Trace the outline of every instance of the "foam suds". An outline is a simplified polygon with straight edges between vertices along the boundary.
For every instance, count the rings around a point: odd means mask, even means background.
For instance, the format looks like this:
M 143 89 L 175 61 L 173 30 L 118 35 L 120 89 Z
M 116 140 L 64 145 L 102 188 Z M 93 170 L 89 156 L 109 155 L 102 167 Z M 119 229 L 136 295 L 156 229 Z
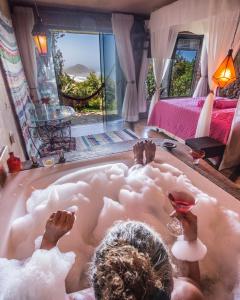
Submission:
M 9 300 L 17 299 L 20 300 L 32 299 L 36 300 L 51 299 L 65 300 L 65 279 L 71 267 L 74 262 L 75 256 L 74 252 L 62 253 L 55 247 L 49 251 L 43 250 L 36 250 L 28 260 L 22 262 L 15 260 L 0 259 L 0 270 L 1 268 L 0 282 L 1 292 L 0 299 Z
M 209 294 L 206 287 L 206 299 L 230 300 L 234 299 L 232 291 L 237 282 L 238 266 L 236 262 L 237 256 L 240 251 L 240 222 L 239 215 L 231 211 L 225 211 L 218 203 L 216 199 L 207 195 L 191 184 L 190 180 L 179 170 L 167 164 L 158 165 L 153 163 L 144 167 L 136 166 L 130 169 L 125 164 L 107 165 L 76 172 L 63 177 L 45 189 L 34 191 L 27 202 L 27 215 L 16 220 L 12 225 L 11 237 L 15 250 L 14 257 L 19 260 L 25 259 L 31 256 L 34 250 L 34 240 L 43 233 L 46 221 L 52 212 L 62 209 L 66 209 L 75 206 L 76 212 L 76 221 L 70 234 L 63 237 L 59 243 L 60 250 L 64 252 L 73 251 L 76 255 L 76 260 L 67 277 L 67 288 L 69 293 L 87 287 L 86 271 L 95 247 L 103 237 L 108 229 L 117 220 L 131 219 L 144 221 L 157 230 L 170 248 L 175 239 L 168 232 L 166 225 L 170 220 L 169 213 L 173 210 L 167 197 L 168 193 L 174 190 L 188 192 L 198 200 L 197 205 L 191 210 L 198 216 L 199 232 L 199 238 L 207 245 L 208 251 L 207 255 L 200 264 L 203 278 L 210 277 Z M 28 268 L 24 265 L 20 265 L 20 261 L 0 259 L 1 266 L 0 285 L 0 290 L 15 296 L 1 299 L 28 299 L 22 290 L 29 284 L 37 290 L 44 286 L 32 277 L 32 268 Z M 46 262 L 51 258 L 42 258 L 40 250 L 36 250 L 30 261 L 34 261 L 40 273 L 46 272 Z M 56 270 L 56 276 L 57 287 L 62 282 L 62 296 L 64 296 L 64 277 L 72 260 L 69 259 L 62 275 Z M 51 293 L 49 285 L 43 293 L 42 299 L 54 299 L 48 297 L 46 293 Z M 15 286 L 18 275 L 22 274 L 18 285 L 18 292 L 15 288 L 10 292 L 10 287 Z M 60 259 L 55 250 L 49 254 L 56 261 Z M 13 277 L 8 275 L 7 282 L 1 274 L 11 274 L 16 273 Z M 34 260 L 36 255 L 40 255 L 39 263 Z M 49 274 L 54 272 L 53 264 Z M 56 299 L 62 299 L 59 295 Z

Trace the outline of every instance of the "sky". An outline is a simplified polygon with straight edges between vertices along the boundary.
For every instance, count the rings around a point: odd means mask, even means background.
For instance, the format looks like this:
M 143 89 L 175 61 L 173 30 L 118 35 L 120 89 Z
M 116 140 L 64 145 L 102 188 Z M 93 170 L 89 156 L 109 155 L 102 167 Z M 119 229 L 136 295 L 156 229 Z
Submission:
M 187 60 L 191 62 L 192 60 L 196 58 L 196 51 L 194 50 L 177 50 L 177 53 L 181 53 Z
M 66 33 L 64 37 L 60 38 L 58 41 L 58 47 L 62 52 L 64 60 L 65 60 L 64 65 L 65 68 L 78 64 L 82 64 L 96 71 L 100 71 L 99 42 L 99 35 L 89 34 Z

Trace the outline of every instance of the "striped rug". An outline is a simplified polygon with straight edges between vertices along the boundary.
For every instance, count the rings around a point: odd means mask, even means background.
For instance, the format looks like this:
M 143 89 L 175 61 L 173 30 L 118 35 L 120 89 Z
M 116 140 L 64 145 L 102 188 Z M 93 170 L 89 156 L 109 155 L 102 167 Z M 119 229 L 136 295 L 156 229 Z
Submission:
M 98 134 L 76 137 L 76 151 L 83 151 L 88 150 L 96 146 L 114 143 L 138 139 L 138 137 L 134 132 L 129 129 L 123 129 L 125 130 L 108 132 Z

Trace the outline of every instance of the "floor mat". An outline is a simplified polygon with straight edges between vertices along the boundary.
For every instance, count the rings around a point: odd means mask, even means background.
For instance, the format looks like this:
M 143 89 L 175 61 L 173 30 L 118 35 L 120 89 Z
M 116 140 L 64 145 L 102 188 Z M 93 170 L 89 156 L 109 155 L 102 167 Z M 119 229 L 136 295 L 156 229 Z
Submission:
M 89 150 L 94 147 L 97 146 L 126 141 L 133 140 L 135 140 L 139 138 L 134 132 L 129 129 L 123 129 L 125 130 L 117 131 L 105 132 L 103 133 L 84 136 L 78 137 L 76 137 L 76 150 L 74 151 L 84 151 Z

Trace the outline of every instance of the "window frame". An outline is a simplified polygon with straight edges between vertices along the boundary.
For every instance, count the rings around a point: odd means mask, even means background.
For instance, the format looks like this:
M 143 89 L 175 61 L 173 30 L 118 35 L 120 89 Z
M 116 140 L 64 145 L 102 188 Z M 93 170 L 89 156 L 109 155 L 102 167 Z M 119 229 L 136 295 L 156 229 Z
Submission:
M 194 90 L 194 84 L 196 80 L 196 74 L 197 70 L 199 67 L 201 54 L 202 52 L 202 48 L 204 35 L 200 35 L 192 33 L 188 32 L 190 33 L 179 33 L 177 37 L 173 52 L 171 58 L 173 60 L 175 59 L 176 51 L 179 50 L 191 51 L 192 50 L 187 50 L 184 48 L 177 48 L 178 40 L 181 39 L 199 39 L 200 43 L 200 47 L 199 51 L 197 51 L 196 61 L 192 72 L 191 89 L 191 95 L 179 96 L 169 96 L 171 87 L 172 77 L 173 65 L 173 63 L 169 72 L 169 77 L 168 88 L 167 92 L 168 96 L 166 97 L 162 97 L 162 99 L 170 99 L 181 98 L 192 97 Z

